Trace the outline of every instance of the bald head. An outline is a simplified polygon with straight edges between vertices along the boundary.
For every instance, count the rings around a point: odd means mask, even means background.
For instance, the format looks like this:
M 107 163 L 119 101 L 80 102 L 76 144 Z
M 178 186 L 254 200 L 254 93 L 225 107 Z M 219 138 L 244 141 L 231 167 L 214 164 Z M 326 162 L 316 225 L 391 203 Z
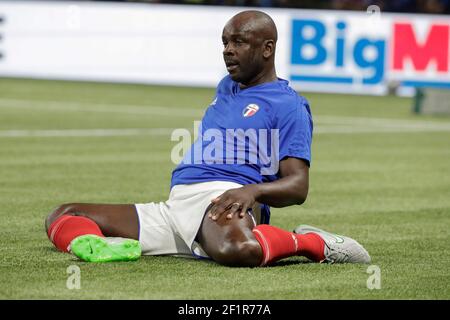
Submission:
M 230 26 L 240 30 L 241 32 L 250 33 L 254 36 L 259 37 L 263 40 L 273 40 L 275 43 L 277 40 L 277 29 L 275 24 L 271 17 L 265 13 L 261 11 L 251 10 L 247 10 L 249 11 L 244 11 L 237 14 L 230 19 L 225 27 Z
M 223 30 L 222 39 L 224 46 L 223 52 L 225 63 L 232 79 L 240 83 L 241 87 L 246 87 L 278 79 L 276 78 L 274 63 L 275 50 L 277 38 L 277 30 L 274 22 L 270 16 L 263 12 L 254 10 L 249 10 L 238 13 L 228 21 Z

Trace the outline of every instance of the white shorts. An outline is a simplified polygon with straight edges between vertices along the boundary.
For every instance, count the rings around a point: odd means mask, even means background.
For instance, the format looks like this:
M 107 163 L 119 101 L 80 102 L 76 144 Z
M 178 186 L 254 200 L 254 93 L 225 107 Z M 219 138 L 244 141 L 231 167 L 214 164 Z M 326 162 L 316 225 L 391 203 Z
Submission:
M 170 193 L 169 198 L 166 202 L 155 203 L 135 204 L 139 220 L 139 239 L 141 246 L 143 255 L 176 255 L 187 256 L 208 257 L 203 251 L 195 239 L 203 219 L 207 207 L 211 204 L 211 200 L 230 189 L 242 187 L 242 185 L 233 182 L 219 181 L 212 181 L 210 182 L 198 183 L 186 185 L 177 185 L 173 187 Z

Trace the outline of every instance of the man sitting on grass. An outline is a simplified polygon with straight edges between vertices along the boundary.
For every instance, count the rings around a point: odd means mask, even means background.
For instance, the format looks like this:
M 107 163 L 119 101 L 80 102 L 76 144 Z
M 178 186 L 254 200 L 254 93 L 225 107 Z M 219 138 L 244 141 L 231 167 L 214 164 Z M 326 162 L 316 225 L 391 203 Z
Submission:
M 316 262 L 343 263 L 341 262 L 368 263 L 370 258 L 366 250 L 356 241 L 348 237 L 335 235 L 313 227 L 301 225 L 291 232 L 269 225 L 269 206 L 282 207 L 301 204 L 307 199 L 313 123 L 308 102 L 289 87 L 288 82 L 277 77 L 274 62 L 277 34 L 276 26 L 268 15 L 259 11 L 245 11 L 236 15 L 225 25 L 222 35 L 224 61 L 229 74 L 218 85 L 215 98 L 204 115 L 199 136 L 183 160 L 173 172 L 169 198 L 166 202 L 139 204 L 66 204 L 59 207 L 46 218 L 47 236 L 59 250 L 72 253 L 85 261 L 128 261 L 137 259 L 142 255 L 175 255 L 205 257 L 227 266 L 264 266 L 289 256 L 304 256 Z

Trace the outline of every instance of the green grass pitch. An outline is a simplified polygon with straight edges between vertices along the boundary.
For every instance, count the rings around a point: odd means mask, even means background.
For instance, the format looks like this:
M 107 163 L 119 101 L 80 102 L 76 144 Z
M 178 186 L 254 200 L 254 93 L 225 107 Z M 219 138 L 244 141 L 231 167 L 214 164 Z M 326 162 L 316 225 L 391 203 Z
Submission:
M 355 238 L 366 247 L 381 272 L 381 289 L 368 290 L 368 265 L 319 265 L 298 257 L 283 260 L 273 267 L 234 269 L 199 260 L 169 257 L 142 257 L 138 262 L 98 264 L 80 262 L 71 255 L 56 252 L 44 232 L 44 217 L 58 204 L 69 202 L 135 203 L 166 200 L 169 190 L 171 170 L 176 166 L 170 161 L 170 152 L 175 143 L 170 140 L 170 130 L 174 128 L 192 128 L 214 96 L 214 89 L 161 87 L 155 86 L 1 79 L 0 88 L 0 299 L 450 299 L 450 119 L 411 114 L 412 99 L 392 97 L 377 97 L 305 93 L 311 104 L 315 125 L 309 197 L 305 205 L 273 210 L 271 223 L 290 230 L 302 222 Z M 67 267 L 77 265 L 81 272 L 81 289 L 71 291 L 65 286 L 68 278 Z

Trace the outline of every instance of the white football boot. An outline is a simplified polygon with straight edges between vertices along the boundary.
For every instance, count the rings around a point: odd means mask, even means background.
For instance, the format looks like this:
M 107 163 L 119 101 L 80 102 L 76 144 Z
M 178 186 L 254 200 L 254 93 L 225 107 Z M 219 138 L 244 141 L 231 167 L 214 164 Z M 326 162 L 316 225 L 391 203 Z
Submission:
M 367 251 L 354 239 L 344 236 L 330 233 L 314 227 L 306 225 L 300 225 L 292 231 L 297 234 L 316 233 L 325 241 L 324 252 L 325 259 L 320 262 L 333 263 L 370 263 L 371 259 Z

